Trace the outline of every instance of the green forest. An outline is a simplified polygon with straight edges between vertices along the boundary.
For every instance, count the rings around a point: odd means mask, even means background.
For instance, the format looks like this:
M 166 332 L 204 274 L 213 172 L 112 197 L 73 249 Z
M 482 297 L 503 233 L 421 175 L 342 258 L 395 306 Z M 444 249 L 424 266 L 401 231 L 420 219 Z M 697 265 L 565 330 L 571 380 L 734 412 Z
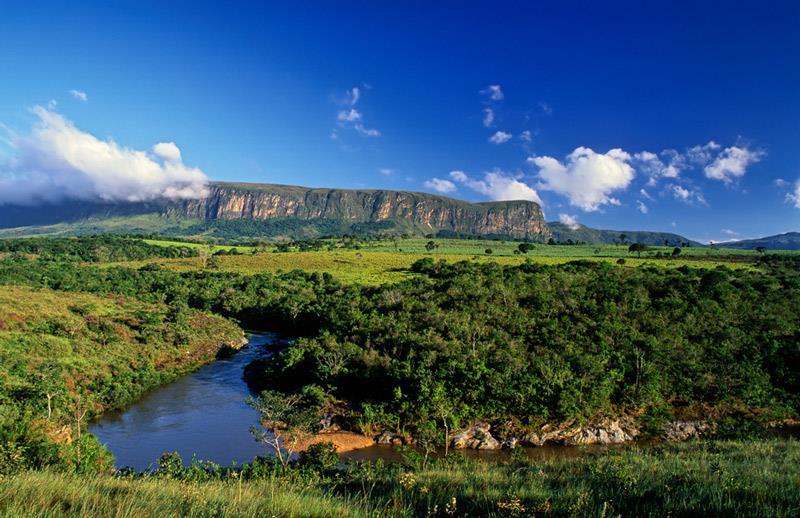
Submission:
M 460 513 L 511 515 L 520 510 L 561 515 L 610 509 L 635 515 L 667 504 L 649 488 L 668 483 L 685 493 L 666 507 L 686 509 L 744 510 L 746 494 L 754 494 L 773 509 L 789 513 L 798 502 L 776 497 L 762 477 L 729 501 L 715 500 L 716 482 L 701 477 L 706 463 L 721 462 L 732 473 L 778 469 L 799 454 L 794 440 L 768 439 L 770 426 L 798 416 L 800 401 L 800 257 L 770 254 L 755 258 L 752 268 L 631 266 L 578 260 L 562 264 L 449 262 L 425 258 L 413 264 L 408 280 L 377 286 L 344 283 L 327 274 L 296 271 L 248 274 L 217 271 L 210 267 L 181 272 L 146 263 L 138 268 L 98 266 L 94 263 L 197 255 L 198 247 L 160 247 L 127 237 L 1 241 L 0 268 L 0 474 L 0 511 L 22 516 L 27 508 L 11 495 L 22 488 L 13 481 L 27 476 L 43 487 L 62 487 L 73 476 L 98 477 L 95 489 L 113 500 L 114 484 L 128 484 L 128 505 L 156 506 L 149 480 L 160 477 L 206 484 L 219 498 L 243 482 L 285 480 L 287 495 L 325 507 L 356 515 L 380 509 L 398 514 L 443 514 L 452 496 Z M 85 430 L 90 416 L 128 404 L 147 391 L 239 346 L 243 328 L 281 331 L 294 338 L 280 352 L 250 364 L 245 372 L 251 387 L 281 396 L 297 395 L 304 410 L 316 415 L 332 413 L 345 429 L 372 436 L 386 431 L 408 438 L 404 463 L 394 466 L 352 464 L 344 471 L 336 470 L 337 456 L 323 447 L 310 450 L 285 470 L 266 457 L 237 469 L 204 464 L 183 467 L 166 456 L 157 471 L 146 475 L 118 472 L 113 481 L 101 482 L 112 470 L 112 457 Z M 541 465 L 517 456 L 515 469 L 450 458 L 429 460 L 428 453 L 450 441 L 451 432 L 485 421 L 503 437 L 520 437 L 547 424 L 594 423 L 606 418 L 632 419 L 645 437 L 659 439 L 670 420 L 702 420 L 717 423 L 709 446 L 632 451 L 580 461 L 556 460 Z M 58 493 L 87 512 L 98 495 Z M 245 491 L 290 513 L 295 503 L 280 503 L 247 484 Z M 562 481 L 575 476 L 572 485 L 543 485 L 533 476 L 540 471 Z M 187 497 L 174 513 L 195 509 L 197 499 Z M 774 480 L 774 488 L 791 484 L 791 471 Z M 499 481 L 496 490 L 474 492 L 489 480 Z M 455 477 L 458 470 L 469 470 L 472 478 Z M 602 488 L 592 481 L 603 472 Z M 705 488 L 689 493 L 692 483 Z M 710 457 L 707 448 L 722 448 Z

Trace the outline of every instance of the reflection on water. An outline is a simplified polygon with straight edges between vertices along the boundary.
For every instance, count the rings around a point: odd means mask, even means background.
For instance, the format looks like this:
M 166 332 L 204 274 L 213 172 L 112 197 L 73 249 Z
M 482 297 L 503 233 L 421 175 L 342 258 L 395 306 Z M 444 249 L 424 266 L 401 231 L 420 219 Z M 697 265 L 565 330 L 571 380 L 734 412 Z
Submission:
M 277 334 L 252 334 L 248 343 L 242 350 L 228 358 L 216 361 L 170 384 L 154 390 L 124 411 L 107 413 L 90 425 L 90 430 L 115 455 L 117 467 L 129 466 L 141 470 L 148 468 L 164 452 L 177 451 L 186 462 L 190 462 L 194 453 L 200 458 L 224 465 L 251 461 L 255 456 L 265 454 L 265 448 L 254 440 L 249 428 L 257 423 L 257 413 L 245 403 L 247 398 L 252 395 L 242 378 L 244 367 L 255 359 L 269 354 L 269 346 L 277 341 Z

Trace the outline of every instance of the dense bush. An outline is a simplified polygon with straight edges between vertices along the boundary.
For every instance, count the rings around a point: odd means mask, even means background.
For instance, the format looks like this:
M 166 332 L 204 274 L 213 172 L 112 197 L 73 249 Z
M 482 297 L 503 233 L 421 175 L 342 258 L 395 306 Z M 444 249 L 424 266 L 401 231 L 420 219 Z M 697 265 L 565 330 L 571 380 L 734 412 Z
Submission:
M 151 265 L 138 269 L 89 267 L 12 257 L 0 261 L 0 283 L 18 283 L 64 290 L 120 294 L 177 308 L 190 307 L 233 317 L 252 328 L 282 329 L 301 337 L 281 353 L 248 369 L 249 378 L 261 386 L 293 391 L 314 384 L 335 398 L 350 401 L 351 419 L 368 431 L 382 428 L 429 428 L 446 419 L 454 426 L 476 418 L 526 427 L 548 421 L 591 418 L 603 414 L 644 411 L 653 424 L 667 414 L 679 417 L 743 412 L 756 421 L 797 414 L 800 404 L 800 258 L 764 256 L 756 269 L 629 268 L 587 261 L 558 265 L 449 264 L 424 258 L 413 266 L 420 275 L 403 283 L 378 287 L 345 286 L 326 274 L 294 273 L 246 275 L 218 272 L 172 272 Z
M 456 423 L 477 418 L 531 425 L 550 420 L 583 419 L 598 415 L 669 407 L 683 417 L 743 410 L 760 419 L 797 414 L 800 404 L 800 276 L 792 259 L 768 265 L 763 271 L 640 268 L 631 269 L 590 262 L 577 262 L 560 266 L 525 265 L 505 268 L 492 264 L 461 263 L 453 265 L 423 259 L 413 268 L 427 277 L 349 294 L 349 305 L 333 306 L 322 300 L 325 321 L 317 337 L 301 339 L 260 365 L 263 383 L 288 391 L 308 383 L 323 386 L 337 397 L 354 402 L 364 421 L 389 427 L 424 426 L 446 415 Z
M 27 254 L 33 254 L 56 260 L 67 260 L 71 259 L 88 262 L 104 262 L 134 260 L 140 260 L 150 258 L 173 258 L 198 256 L 198 251 L 194 248 L 183 246 L 172 246 L 168 247 L 152 245 L 140 239 L 133 239 L 120 236 L 108 235 L 97 236 L 60 238 L 34 238 L 0 239 L 0 252 Z

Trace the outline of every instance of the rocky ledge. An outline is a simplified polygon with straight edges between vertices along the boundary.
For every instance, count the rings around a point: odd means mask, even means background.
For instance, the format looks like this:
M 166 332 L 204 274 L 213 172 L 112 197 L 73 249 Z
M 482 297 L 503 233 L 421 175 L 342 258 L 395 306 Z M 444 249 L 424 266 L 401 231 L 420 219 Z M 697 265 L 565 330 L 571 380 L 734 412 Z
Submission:
M 589 445 L 610 445 L 627 443 L 636 440 L 641 434 L 640 426 L 631 418 L 621 418 L 617 419 L 606 419 L 590 425 L 580 425 L 573 422 L 568 422 L 557 425 L 546 424 L 537 431 L 517 434 L 509 434 L 504 437 L 492 436 L 490 423 L 479 422 L 455 434 L 451 440 L 451 445 L 457 449 L 497 450 L 503 448 L 513 448 L 518 445 L 527 446 L 543 446 L 547 444 L 568 446 Z M 711 421 L 674 421 L 666 424 L 662 438 L 671 441 L 683 441 L 704 436 L 714 432 L 715 426 Z

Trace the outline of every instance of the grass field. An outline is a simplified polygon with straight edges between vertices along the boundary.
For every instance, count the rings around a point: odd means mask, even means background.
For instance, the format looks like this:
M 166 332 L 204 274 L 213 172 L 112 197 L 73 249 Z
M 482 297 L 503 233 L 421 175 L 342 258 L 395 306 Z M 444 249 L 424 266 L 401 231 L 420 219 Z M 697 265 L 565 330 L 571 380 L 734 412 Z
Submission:
M 143 239 L 144 242 L 156 246 L 179 246 L 197 249 L 206 249 L 212 254 L 219 251 L 230 251 L 235 250 L 241 253 L 251 253 L 254 247 L 246 246 L 210 244 L 186 241 L 176 241 L 156 239 Z
M 629 448 L 576 458 L 539 461 L 525 460 L 496 463 L 469 460 L 435 461 L 422 468 L 417 464 L 388 468 L 365 465 L 329 478 L 277 476 L 242 482 L 234 477 L 206 482 L 193 482 L 171 479 L 117 479 L 106 477 L 83 477 L 45 472 L 28 472 L 0 480 L 0 515 L 9 517 L 92 516 L 138 517 L 145 516 L 220 516 L 239 517 L 274 516 L 536 516 L 797 516 L 800 511 L 800 443 L 792 439 L 757 442 L 698 442 L 667 445 L 643 449 Z
M 434 239 L 412 238 L 414 239 L 382 240 L 370 241 L 360 245 L 363 250 L 420 253 L 427 252 L 425 245 L 432 240 L 436 246 L 433 253 L 466 255 L 477 254 L 484 255 L 486 249 L 492 249 L 492 255 L 514 255 L 521 243 L 513 241 L 451 239 Z M 577 258 L 592 257 L 629 257 L 628 245 L 555 245 L 533 244 L 533 249 L 527 252 L 527 256 L 571 257 Z M 704 257 L 737 256 L 752 257 L 758 255 L 756 251 L 735 249 L 686 247 L 681 249 L 681 256 Z M 660 247 L 650 247 L 650 251 L 642 254 L 644 256 L 653 256 L 657 253 L 671 254 L 674 247 L 658 246 Z
M 640 258 L 622 251 L 622 247 L 603 247 L 600 254 L 594 255 L 594 248 L 573 246 L 542 246 L 525 255 L 514 255 L 510 250 L 512 245 L 507 245 L 506 252 L 488 255 L 482 251 L 478 253 L 475 243 L 455 244 L 450 247 L 442 247 L 429 253 L 424 251 L 388 251 L 387 246 L 358 250 L 346 250 L 267 253 L 219 256 L 219 271 L 236 272 L 246 274 L 265 272 L 289 271 L 297 269 L 313 272 L 327 272 L 344 282 L 371 285 L 400 281 L 412 275 L 408 270 L 413 263 L 426 257 L 454 262 L 468 260 L 483 262 L 493 262 L 503 265 L 515 265 L 530 261 L 542 264 L 559 264 L 580 259 L 616 263 L 619 258 L 625 258 L 625 266 L 634 267 L 649 265 L 669 267 L 689 266 L 710 268 L 722 264 L 734 268 L 753 268 L 746 255 L 741 256 L 744 260 L 738 261 L 711 255 L 702 255 L 671 259 Z M 158 259 L 103 264 L 102 266 L 126 266 L 135 268 L 154 263 L 175 271 L 190 271 L 202 268 L 203 259 L 198 257 L 174 259 Z

